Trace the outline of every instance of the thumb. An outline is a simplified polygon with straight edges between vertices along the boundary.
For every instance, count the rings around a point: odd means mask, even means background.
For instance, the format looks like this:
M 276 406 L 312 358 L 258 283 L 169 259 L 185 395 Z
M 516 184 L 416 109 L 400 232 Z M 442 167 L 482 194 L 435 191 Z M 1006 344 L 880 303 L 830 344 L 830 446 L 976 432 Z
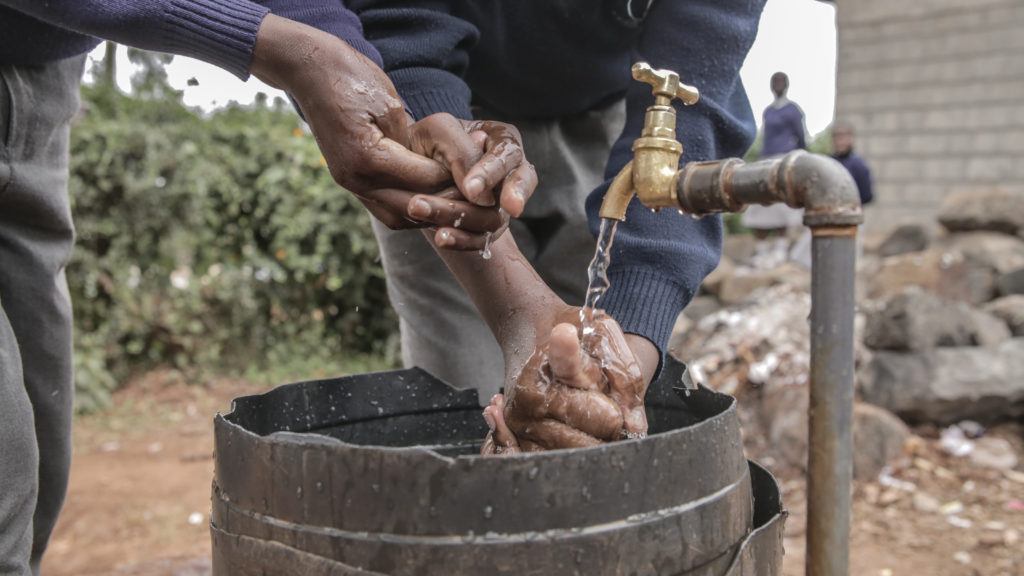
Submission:
M 588 390 L 597 390 L 600 385 L 600 368 L 591 356 L 583 352 L 578 336 L 576 327 L 568 323 L 563 323 L 555 326 L 552 330 L 549 342 L 549 356 L 548 360 L 552 373 L 556 380 L 570 387 Z

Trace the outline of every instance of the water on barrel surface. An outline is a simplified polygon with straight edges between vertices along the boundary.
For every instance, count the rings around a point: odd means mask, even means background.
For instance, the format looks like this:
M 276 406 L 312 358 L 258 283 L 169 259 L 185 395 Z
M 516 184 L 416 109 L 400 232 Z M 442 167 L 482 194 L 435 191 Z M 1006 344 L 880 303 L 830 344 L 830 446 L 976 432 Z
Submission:
M 769 548 L 749 546 L 750 535 L 780 536 L 777 510 L 762 530 L 751 532 L 755 515 L 751 495 L 751 469 L 743 458 L 733 399 L 701 389 L 684 401 L 671 387 L 680 380 L 679 367 L 670 361 L 646 398 L 652 436 L 579 450 L 561 450 L 496 459 L 471 455 L 486 429 L 479 416 L 480 407 L 474 391 L 456 391 L 417 369 L 284 386 L 262 395 L 237 400 L 233 412 L 216 420 L 217 453 L 212 526 L 216 574 L 300 574 L 327 567 L 339 574 L 492 574 L 496 575 L 731 574 L 739 558 L 776 549 L 779 539 Z M 749 574 L 767 574 L 773 560 Z M 279 410 L 287 400 L 291 410 Z

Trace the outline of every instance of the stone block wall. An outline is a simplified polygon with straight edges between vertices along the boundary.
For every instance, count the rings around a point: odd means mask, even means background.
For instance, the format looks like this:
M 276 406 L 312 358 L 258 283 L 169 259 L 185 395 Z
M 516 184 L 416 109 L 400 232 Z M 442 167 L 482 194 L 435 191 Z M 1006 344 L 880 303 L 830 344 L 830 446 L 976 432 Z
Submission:
M 875 179 L 876 204 L 867 211 L 866 226 L 876 231 L 903 222 L 932 220 L 943 197 L 957 191 L 999 188 L 1024 191 L 1024 0 L 837 0 L 838 49 L 836 118 L 850 121 L 857 130 L 858 149 L 871 165 Z

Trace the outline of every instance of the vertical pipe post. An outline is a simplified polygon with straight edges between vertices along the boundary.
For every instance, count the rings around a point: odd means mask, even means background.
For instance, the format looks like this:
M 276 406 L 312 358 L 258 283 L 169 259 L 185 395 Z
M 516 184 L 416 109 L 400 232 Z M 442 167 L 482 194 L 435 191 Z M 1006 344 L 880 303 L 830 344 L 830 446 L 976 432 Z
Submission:
M 857 226 L 822 226 L 812 228 L 812 282 L 810 396 L 808 420 L 809 438 L 806 575 L 811 576 L 847 576 L 849 568 L 849 541 L 852 471 L 852 426 L 854 359 L 853 355 L 855 262 Z

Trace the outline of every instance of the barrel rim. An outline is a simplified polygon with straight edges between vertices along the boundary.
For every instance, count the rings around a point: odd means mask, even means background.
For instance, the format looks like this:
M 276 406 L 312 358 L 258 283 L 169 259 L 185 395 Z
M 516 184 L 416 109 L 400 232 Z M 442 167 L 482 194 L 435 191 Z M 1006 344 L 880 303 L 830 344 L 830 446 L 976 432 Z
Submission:
M 281 430 L 260 434 L 232 420 L 232 416 L 245 404 L 258 402 L 276 391 L 288 388 L 321 384 L 372 376 L 421 374 L 434 379 L 460 394 L 474 393 L 479 405 L 479 395 L 476 389 L 461 390 L 442 380 L 438 379 L 422 368 L 416 367 L 407 369 L 375 372 L 331 378 L 302 381 L 280 385 L 263 393 L 243 396 L 233 399 L 230 411 L 223 413 L 218 411 L 214 418 L 215 435 L 225 428 L 269 444 L 295 444 L 300 443 L 307 447 L 314 443 L 320 444 L 325 449 L 341 449 L 359 452 L 380 452 L 392 454 L 428 454 L 448 463 L 486 461 L 494 460 L 495 457 L 476 454 L 444 455 L 428 446 L 394 446 L 352 443 L 314 431 L 299 431 Z M 733 397 L 699 385 L 693 395 L 705 395 L 728 403 L 721 410 L 694 424 L 652 434 L 644 438 L 624 439 L 583 448 L 567 448 L 503 455 L 500 459 L 540 460 L 563 455 L 568 452 L 584 456 L 600 451 L 607 451 L 611 446 L 626 451 L 637 443 L 663 440 L 667 441 L 683 434 L 702 433 L 704 429 L 719 425 L 720 421 L 736 416 L 737 400 Z M 652 407 L 662 406 L 657 403 L 650 403 Z

